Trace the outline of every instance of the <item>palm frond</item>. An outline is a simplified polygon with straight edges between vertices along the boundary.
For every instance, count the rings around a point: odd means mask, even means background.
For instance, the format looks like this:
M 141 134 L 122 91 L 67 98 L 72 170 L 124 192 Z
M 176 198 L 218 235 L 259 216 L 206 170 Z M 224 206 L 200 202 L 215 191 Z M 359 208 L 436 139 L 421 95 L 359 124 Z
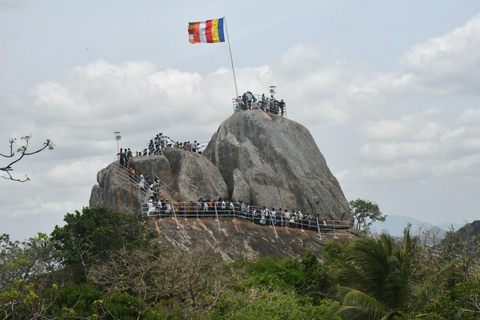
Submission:
M 360 291 L 351 288 L 341 287 L 339 291 L 340 291 L 342 305 L 335 313 L 335 315 L 339 316 L 343 319 L 347 320 L 368 319 L 374 320 L 378 319 L 379 320 L 388 313 L 388 310 L 378 301 L 372 297 Z

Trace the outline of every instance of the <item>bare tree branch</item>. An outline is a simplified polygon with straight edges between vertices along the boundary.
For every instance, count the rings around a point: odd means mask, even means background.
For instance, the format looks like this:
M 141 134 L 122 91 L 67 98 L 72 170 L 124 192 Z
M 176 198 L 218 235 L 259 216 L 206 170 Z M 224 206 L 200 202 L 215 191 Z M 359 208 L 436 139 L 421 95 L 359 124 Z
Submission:
M 41 147 L 33 151 L 29 152 L 29 145 L 32 134 L 20 138 L 20 140 L 24 140 L 24 144 L 15 151 L 14 146 L 17 140 L 16 138 L 9 138 L 9 152 L 5 154 L 1 153 L 0 152 L 0 156 L 4 158 L 11 159 L 9 163 L 4 166 L 0 166 L 0 171 L 4 173 L 1 177 L 7 180 L 10 180 L 18 182 L 25 182 L 30 180 L 26 174 L 24 179 L 17 178 L 13 176 L 11 172 L 14 170 L 13 166 L 19 162 L 25 157 L 34 155 L 41 152 L 46 149 L 53 150 L 54 146 L 53 142 L 47 138 Z

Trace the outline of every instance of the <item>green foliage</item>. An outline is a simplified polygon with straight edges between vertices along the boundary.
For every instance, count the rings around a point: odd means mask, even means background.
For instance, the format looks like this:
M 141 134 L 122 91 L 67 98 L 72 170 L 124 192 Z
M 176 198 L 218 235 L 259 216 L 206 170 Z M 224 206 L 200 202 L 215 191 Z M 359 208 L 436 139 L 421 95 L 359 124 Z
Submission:
M 77 211 L 73 214 L 68 213 L 64 218 L 65 226 L 61 227 L 56 226 L 51 235 L 54 240 L 58 241 L 58 249 L 62 251 L 64 263 L 72 268 L 77 276 L 84 280 L 88 278 L 88 267 L 95 261 L 105 259 L 113 252 L 121 248 L 134 248 L 143 246 L 148 244 L 147 233 L 141 221 L 130 214 L 117 212 L 105 207 L 98 207 L 96 208 L 84 208 L 82 212 Z
M 260 288 L 250 290 L 246 295 L 236 296 L 234 300 L 226 298 L 217 305 L 208 318 L 213 319 L 246 319 L 290 319 L 294 320 L 301 319 L 323 319 L 324 315 L 337 305 L 337 303 L 329 300 L 323 300 L 319 305 L 315 305 L 308 299 L 299 297 L 293 292 L 282 292 L 275 290 L 271 291 Z
M 378 206 L 375 202 L 371 202 L 367 200 L 357 199 L 357 200 L 349 202 L 350 207 L 355 220 L 357 230 L 367 232 L 369 231 L 369 229 L 373 222 L 378 221 L 385 221 L 387 216 L 382 214 Z
M 88 283 L 76 284 L 70 281 L 64 288 L 57 293 L 58 289 L 53 288 L 46 291 L 43 295 L 44 297 L 52 302 L 48 309 L 48 314 L 53 317 L 56 316 L 60 316 L 66 313 L 72 316 L 79 317 L 87 317 L 92 316 L 95 312 L 93 306 L 99 301 L 101 301 L 103 297 L 103 293 L 96 288 L 91 284 Z
M 59 253 L 55 248 L 54 243 L 47 235 L 39 233 L 37 236 L 23 242 L 15 241 L 10 241 L 9 236 L 5 234 L 0 236 L 0 313 L 6 318 L 31 318 L 35 315 L 42 315 L 45 311 L 45 300 L 40 295 L 49 288 L 57 286 L 55 282 L 58 268 L 60 267 L 59 262 Z
M 308 252 L 303 258 L 301 262 L 295 259 L 277 259 L 270 257 L 263 257 L 253 262 L 247 263 L 247 269 L 252 277 L 253 284 L 285 291 L 294 290 L 301 295 L 307 295 L 316 302 L 328 296 L 330 290 L 334 285 L 334 279 L 329 275 L 325 266 L 319 262 L 316 256 L 312 252 Z
M 232 263 L 224 262 L 213 248 L 200 248 L 187 252 L 176 251 L 152 240 L 143 222 L 128 214 L 116 213 L 106 208 L 85 208 L 82 213 L 66 214 L 64 228 L 56 227 L 51 237 L 41 234 L 24 242 L 10 241 L 8 235 L 0 235 L 0 317 L 8 319 L 181 319 L 388 319 L 476 319 L 480 313 L 477 244 L 462 240 L 453 234 L 449 235 L 440 254 L 433 248 L 427 248 L 425 243 L 411 236 L 407 228 L 402 239 L 397 240 L 385 233 L 376 238 L 364 237 L 342 244 L 332 241 L 325 245 L 321 261 L 310 251 L 301 259 L 262 257 L 254 261 L 239 260 Z
M 349 287 L 345 287 L 340 291 L 342 306 L 336 313 L 346 319 L 360 319 L 357 315 L 362 314 L 369 319 L 381 319 L 392 312 L 400 312 L 408 309 L 414 297 L 413 290 L 414 286 L 415 246 L 407 228 L 402 241 L 398 243 L 388 234 L 383 234 L 378 238 L 362 238 L 355 241 L 350 249 L 346 254 L 347 269 L 346 270 Z
M 38 285 L 46 285 L 48 281 L 52 281 L 51 277 L 40 282 L 38 276 L 47 274 L 53 277 L 53 272 L 59 268 L 60 254 L 55 247 L 55 242 L 45 234 L 40 233 L 35 237 L 33 237 L 26 241 L 22 242 L 16 241 L 12 242 L 7 234 L 0 235 L 0 287 L 5 288 L 12 288 L 14 281 L 24 281 L 27 283 L 33 282 Z
M 78 284 L 71 282 L 52 299 L 47 312 L 48 318 L 62 317 L 69 319 L 96 319 L 94 318 L 104 319 L 160 319 L 154 316 L 153 312 L 140 297 L 134 297 L 125 293 L 111 293 L 105 294 L 89 283 L 82 283 Z M 56 290 L 52 289 L 43 293 L 46 298 L 53 297 Z
M 456 319 L 469 320 L 478 319 L 480 315 L 480 281 L 476 278 L 475 280 L 463 283 L 459 283 L 452 288 L 447 292 L 439 297 L 438 301 L 432 304 L 428 309 L 428 311 L 433 312 L 435 315 L 440 316 L 446 319 Z

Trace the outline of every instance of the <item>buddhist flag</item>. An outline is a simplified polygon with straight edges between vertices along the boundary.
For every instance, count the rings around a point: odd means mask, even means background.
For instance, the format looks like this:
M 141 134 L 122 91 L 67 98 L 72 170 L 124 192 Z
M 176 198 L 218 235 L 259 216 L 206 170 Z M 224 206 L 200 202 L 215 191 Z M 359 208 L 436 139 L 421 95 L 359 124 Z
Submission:
M 223 18 L 218 19 L 214 19 L 205 21 L 197 22 L 189 22 L 188 30 L 190 43 L 210 43 L 225 42 L 224 31 L 224 27 Z

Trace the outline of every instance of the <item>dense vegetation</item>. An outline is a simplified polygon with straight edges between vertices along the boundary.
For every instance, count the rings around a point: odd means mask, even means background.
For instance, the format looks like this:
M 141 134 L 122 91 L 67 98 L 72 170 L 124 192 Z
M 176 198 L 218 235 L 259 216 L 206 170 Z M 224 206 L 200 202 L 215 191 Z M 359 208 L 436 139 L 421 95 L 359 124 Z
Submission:
M 11 241 L 7 235 L 0 236 L 0 318 L 5 319 L 417 319 L 476 319 L 480 317 L 480 286 L 475 239 L 463 239 L 451 232 L 441 246 L 427 245 L 428 233 L 413 237 L 407 229 L 402 239 L 395 239 L 386 234 L 376 237 L 365 236 L 344 244 L 333 242 L 327 244 L 321 258 L 309 252 L 301 260 L 264 257 L 254 261 L 240 260 L 226 263 L 211 249 L 185 253 L 175 252 L 155 241 L 155 234 L 149 231 L 145 223 L 128 214 L 116 213 L 106 208 L 86 208 L 81 212 L 65 215 L 65 227 L 56 227 L 50 236 L 41 234 L 22 243 Z

